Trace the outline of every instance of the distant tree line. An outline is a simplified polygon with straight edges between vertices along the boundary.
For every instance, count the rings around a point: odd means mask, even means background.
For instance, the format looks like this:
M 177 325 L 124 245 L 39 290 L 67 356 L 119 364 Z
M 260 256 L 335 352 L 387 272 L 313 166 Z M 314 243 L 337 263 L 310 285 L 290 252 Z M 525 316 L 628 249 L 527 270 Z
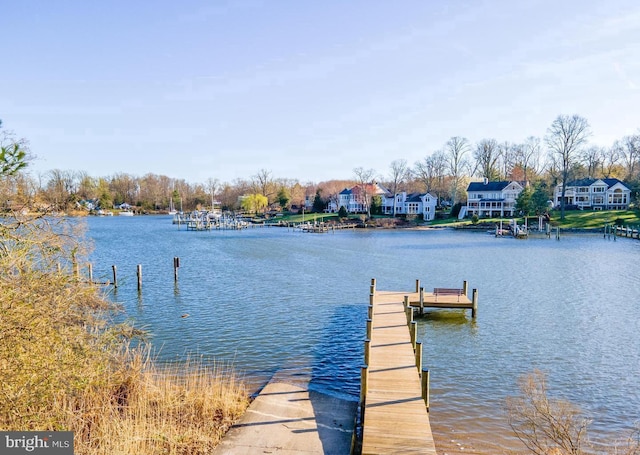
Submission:
M 482 139 L 475 144 L 460 136 L 451 137 L 440 149 L 431 151 L 412 165 L 403 159 L 393 159 L 385 173 L 365 167 L 354 167 L 352 179 L 302 183 L 296 178 L 275 178 L 271 170 L 262 169 L 248 178 L 224 182 L 212 177 L 199 183 L 149 173 L 141 177 L 123 172 L 101 177 L 90 176 L 86 172 L 54 169 L 36 176 L 26 172 L 27 164 L 35 158 L 31 155 L 28 142 L 3 129 L 0 120 L 0 199 L 5 209 L 24 207 L 66 211 L 74 209 L 83 201 L 94 201 L 98 207 L 109 209 L 126 202 L 144 211 L 166 210 L 170 207 L 186 210 L 210 207 L 215 201 L 225 210 L 241 210 L 259 212 L 269 210 L 300 210 L 308 200 L 314 212 L 325 210 L 331 201 L 338 208 L 338 195 L 345 188 L 360 187 L 368 213 L 379 203 L 370 192 L 374 181 L 382 184 L 392 192 L 428 192 L 437 197 L 439 202 L 451 207 L 466 199 L 465 191 L 469 181 L 475 179 L 527 181 L 538 199 L 550 199 L 554 186 L 568 182 L 584 178 L 619 178 L 631 188 L 634 201 L 640 186 L 640 132 L 620 138 L 607 147 L 589 144 L 591 129 L 587 120 L 577 115 L 560 115 L 552 123 L 543 138 L 531 136 L 518 143 L 489 138 Z

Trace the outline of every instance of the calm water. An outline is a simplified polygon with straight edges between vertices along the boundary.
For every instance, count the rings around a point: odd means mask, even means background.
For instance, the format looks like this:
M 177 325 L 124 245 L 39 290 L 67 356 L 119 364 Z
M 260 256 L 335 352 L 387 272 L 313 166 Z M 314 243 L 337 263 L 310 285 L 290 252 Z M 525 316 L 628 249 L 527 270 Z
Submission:
M 378 289 L 411 290 L 418 277 L 427 290 L 433 287 L 461 287 L 463 279 L 479 291 L 479 313 L 475 322 L 467 312 L 440 310 L 419 321 L 419 336 L 424 344 L 424 365 L 431 370 L 433 432 L 441 453 L 496 453 L 521 446 L 513 439 L 504 414 L 504 398 L 517 392 L 517 378 L 537 368 L 547 373 L 551 393 L 577 403 L 593 418 L 592 436 L 613 435 L 629 429 L 640 417 L 640 241 L 624 239 L 605 241 L 601 235 L 565 236 L 561 239 L 499 240 L 488 234 L 445 231 L 348 231 L 320 235 L 295 232 L 280 227 L 220 232 L 188 232 L 173 225 L 169 217 L 89 218 L 89 235 L 94 241 L 94 275 L 110 280 L 112 263 L 118 266 L 120 286 L 113 297 L 124 305 L 127 316 L 149 331 L 162 359 L 179 359 L 190 353 L 231 362 L 251 380 L 263 381 L 276 371 L 286 371 L 293 377 L 309 378 L 314 389 L 357 401 L 370 278 L 377 277 Z M 135 265 L 143 264 L 143 293 L 137 295 Z M 173 259 L 176 255 L 181 261 L 177 286 L 173 280 Z

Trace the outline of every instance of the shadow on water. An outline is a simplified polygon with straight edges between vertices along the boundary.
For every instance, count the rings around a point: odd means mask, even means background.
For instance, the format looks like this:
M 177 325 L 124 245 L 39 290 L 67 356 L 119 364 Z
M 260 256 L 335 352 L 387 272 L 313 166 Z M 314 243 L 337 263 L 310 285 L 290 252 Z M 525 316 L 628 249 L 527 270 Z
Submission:
M 359 392 L 359 366 L 363 362 L 365 332 L 366 306 L 359 304 L 345 304 L 336 307 L 324 327 L 317 344 L 314 348 L 314 359 L 310 384 L 310 398 L 316 419 L 320 439 L 326 454 L 335 453 L 346 453 L 350 450 L 357 412 Z M 321 393 L 316 390 L 321 390 L 326 393 Z
M 422 316 L 417 316 L 417 320 L 432 324 L 433 325 L 448 325 L 452 326 L 459 325 L 465 325 L 469 323 L 475 323 L 468 314 L 469 310 L 447 310 L 439 309 L 431 310 L 427 309 Z

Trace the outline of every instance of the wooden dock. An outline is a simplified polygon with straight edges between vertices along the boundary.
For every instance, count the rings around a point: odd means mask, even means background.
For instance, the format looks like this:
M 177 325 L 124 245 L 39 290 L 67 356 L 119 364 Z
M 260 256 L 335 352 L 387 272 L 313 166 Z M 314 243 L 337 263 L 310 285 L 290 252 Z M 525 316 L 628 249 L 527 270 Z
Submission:
M 477 313 L 478 295 L 477 289 L 473 289 L 471 300 L 468 296 L 468 283 L 464 280 L 462 288 L 434 288 L 432 292 L 425 292 L 423 287 L 420 286 L 420 281 L 416 279 L 416 285 L 415 292 L 405 293 L 408 297 L 408 305 L 417 308 L 422 315 L 425 308 L 460 309 L 470 309 L 472 318 L 475 318 Z
M 407 292 L 375 291 L 375 280 L 372 279 L 369 314 L 370 318 L 367 322 L 368 339 L 365 343 L 365 366 L 362 371 L 361 410 L 362 438 L 362 454 L 387 454 L 392 453 L 437 455 L 431 431 L 428 410 L 428 371 L 421 369 L 421 344 L 416 342 L 415 322 L 409 320 L 409 330 L 407 313 L 413 314 L 413 308 L 406 312 L 404 303 Z

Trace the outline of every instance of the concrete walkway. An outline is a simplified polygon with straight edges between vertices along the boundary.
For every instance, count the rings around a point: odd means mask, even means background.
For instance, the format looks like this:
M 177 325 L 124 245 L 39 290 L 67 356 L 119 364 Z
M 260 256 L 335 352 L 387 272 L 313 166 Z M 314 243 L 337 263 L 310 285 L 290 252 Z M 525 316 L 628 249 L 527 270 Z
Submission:
M 213 455 L 281 454 L 329 454 L 344 455 L 350 452 L 354 421 L 357 410 L 357 403 L 343 400 L 309 390 L 304 386 L 271 380 L 251 404 L 241 421 L 232 427 L 219 445 L 214 449 Z

